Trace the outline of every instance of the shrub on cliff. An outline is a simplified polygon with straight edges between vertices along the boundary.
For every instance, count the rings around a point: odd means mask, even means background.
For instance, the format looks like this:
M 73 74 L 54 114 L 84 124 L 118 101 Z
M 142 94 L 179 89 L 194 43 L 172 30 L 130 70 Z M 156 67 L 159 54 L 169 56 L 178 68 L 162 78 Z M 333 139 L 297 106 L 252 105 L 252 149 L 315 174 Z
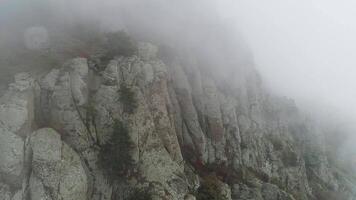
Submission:
M 322 200 L 346 200 L 348 199 L 347 195 L 339 191 L 335 191 L 325 190 L 317 189 L 313 191 L 313 192 L 316 198 Z
M 126 199 L 129 200 L 151 200 L 153 199 L 151 194 L 148 189 L 134 189 L 130 196 Z
M 135 92 L 129 87 L 125 84 L 121 84 L 119 91 L 118 90 L 119 96 L 119 101 L 123 104 L 123 108 L 124 112 L 132 114 L 134 112 L 138 105 L 137 104 L 137 100 L 135 94 Z
M 283 150 L 284 146 L 283 141 L 276 135 L 268 135 L 266 136 L 269 141 L 270 141 L 273 146 L 273 147 L 276 151 L 280 151 Z
M 214 175 L 209 175 L 205 177 L 204 177 L 201 185 L 198 189 L 196 193 L 196 199 L 199 200 L 227 200 L 227 198 L 228 197 L 224 196 L 221 183 L 219 179 Z
M 282 161 L 285 166 L 290 167 L 298 166 L 298 157 L 297 153 L 289 149 L 288 149 L 282 152 Z
M 108 56 L 112 57 L 121 55 L 124 56 L 129 56 L 134 55 L 137 51 L 138 48 L 136 43 L 128 34 L 123 31 L 117 31 L 119 32 L 114 32 L 106 34 L 106 47 L 108 52 Z
M 121 121 L 117 120 L 114 123 L 113 130 L 111 138 L 101 149 L 99 155 L 99 159 L 101 167 L 106 170 L 106 174 L 109 180 L 116 180 L 128 174 L 128 170 L 134 168 L 134 162 L 131 156 L 131 152 L 134 145 L 130 138 L 128 130 Z

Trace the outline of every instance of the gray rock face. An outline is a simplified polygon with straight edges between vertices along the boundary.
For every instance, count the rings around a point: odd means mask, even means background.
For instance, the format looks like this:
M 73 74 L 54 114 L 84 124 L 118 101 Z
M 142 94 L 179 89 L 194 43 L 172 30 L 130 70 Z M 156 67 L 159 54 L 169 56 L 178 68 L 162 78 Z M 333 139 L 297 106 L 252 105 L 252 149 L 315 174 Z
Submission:
M 13 195 L 12 200 L 22 200 L 23 197 L 22 192 L 20 189 L 19 191 L 18 191 Z
M 4 184 L 0 182 L 0 200 L 11 200 L 11 195 L 10 188 L 9 186 Z
M 172 106 L 169 97 L 167 81 L 166 67 L 162 62 L 145 57 L 146 65 L 140 57 L 134 56 L 127 58 L 118 58 L 117 60 L 111 61 L 104 73 L 104 81 L 97 91 L 93 101 L 96 102 L 96 110 L 98 111 L 96 119 L 96 127 L 100 132 L 97 139 L 103 145 L 107 142 L 111 132 L 114 119 L 125 121 L 130 129 L 130 136 L 135 145 L 134 151 L 132 156 L 137 164 L 140 177 L 133 178 L 138 184 L 149 185 L 154 185 L 154 191 L 157 198 L 182 199 L 187 192 L 187 187 L 185 180 L 182 163 L 182 157 L 177 137 L 170 114 L 167 110 L 167 106 Z M 135 91 L 135 97 L 138 103 L 137 107 L 134 113 L 128 115 L 123 109 L 123 105 L 118 101 L 119 95 L 118 91 L 123 84 L 127 85 Z M 145 69 L 149 66 L 149 70 Z
M 0 126 L 18 135 L 23 136 L 30 133 L 33 125 L 34 119 L 34 108 L 35 86 L 34 81 L 29 74 L 25 73 L 20 73 L 15 76 L 15 83 L 10 84 L 9 89 L 5 93 L 0 99 Z
M 20 73 L 15 75 L 15 82 L 9 85 L 8 89 L 0 99 L 0 176 L 0 180 L 5 182 L 16 188 L 21 187 L 24 155 L 24 137 L 28 136 L 31 133 L 34 122 L 34 109 L 35 87 L 34 80 L 26 73 Z
M 237 80 L 222 80 L 208 70 L 202 70 L 194 56 L 187 59 L 179 57 L 162 61 L 158 58 L 158 48 L 151 44 L 141 43 L 138 49 L 138 55 L 114 58 L 103 71 L 95 71 L 88 67 L 88 59 L 76 58 L 69 61 L 60 69 L 54 69 L 36 82 L 26 73 L 16 74 L 15 81 L 0 99 L 0 200 L 30 199 L 61 200 L 110 200 L 122 193 L 127 192 L 126 188 L 148 188 L 156 200 L 195 200 L 194 195 L 204 177 L 208 175 L 216 175 L 225 198 L 233 200 L 313 200 L 330 193 L 342 193 L 351 200 L 356 193 L 354 180 L 338 170 L 327 159 L 324 132 L 311 123 L 307 123 L 291 100 L 271 95 L 262 85 L 257 72 L 253 70 L 241 70 Z M 100 152 L 111 140 L 115 120 L 122 121 L 128 130 L 130 141 L 134 144 L 129 154 L 135 164 L 128 175 L 121 177 L 126 180 L 124 187 L 119 180 L 110 182 L 105 174 L 107 169 L 100 165 Z M 122 87 L 127 87 L 132 91 L 136 105 L 131 112 L 126 111 L 121 91 Z M 37 130 L 36 125 L 40 127 L 50 127 Z
M 30 182 L 29 181 L 30 189 L 30 195 L 31 199 L 37 199 L 52 200 L 51 196 L 49 191 L 46 191 L 43 184 L 40 179 L 38 179 L 35 175 L 31 175 Z
M 30 145 L 33 153 L 32 166 L 32 173 L 30 182 L 32 199 L 42 198 L 55 200 L 57 199 L 80 200 L 87 199 L 88 185 L 87 177 L 79 156 L 67 145 L 61 141 L 59 133 L 58 135 L 53 129 L 46 128 L 35 131 L 31 136 Z
M 24 142 L 22 138 L 4 129 L 0 128 L 0 139 L 1 143 L 0 148 L 0 178 L 8 181 L 13 184 L 20 185 L 21 183 L 21 175 L 23 168 L 24 151 L 23 146 L 24 148 Z
M 46 187 L 54 189 L 58 187 L 60 179 L 61 157 L 62 141 L 61 143 L 60 136 L 54 130 L 48 129 L 42 129 L 33 133 L 30 139 L 30 144 L 33 154 L 32 165 L 32 169 L 33 175 L 40 179 Z M 33 182 L 38 182 L 37 180 Z

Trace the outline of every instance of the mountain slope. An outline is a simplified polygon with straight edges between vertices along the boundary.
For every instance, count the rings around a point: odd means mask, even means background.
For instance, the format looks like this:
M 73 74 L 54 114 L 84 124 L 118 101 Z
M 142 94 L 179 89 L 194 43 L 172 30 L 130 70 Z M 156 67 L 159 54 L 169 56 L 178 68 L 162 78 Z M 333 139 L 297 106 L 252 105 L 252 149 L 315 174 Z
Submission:
M 49 199 L 82 200 L 129 199 L 139 188 L 156 199 L 199 199 L 212 192 L 217 192 L 219 199 L 254 199 L 258 200 L 287 199 L 354 199 L 356 190 L 353 179 L 330 164 L 326 154 L 325 137 L 321 129 L 305 119 L 291 100 L 270 94 L 249 62 L 237 66 L 238 70 L 230 74 L 228 79 L 223 79 L 213 71 L 202 66 L 193 54 L 162 51 L 152 44 L 140 43 L 135 54 L 108 58 L 106 63 L 100 63 L 91 56 L 71 59 L 61 67 L 36 80 L 26 73 L 16 74 L 14 82 L 0 99 L 0 159 L 0 199 Z M 122 155 L 122 141 L 130 144 Z M 115 140 L 113 134 L 128 135 Z M 210 184 L 213 191 L 203 189 Z M 120 122 L 123 127 L 114 126 Z

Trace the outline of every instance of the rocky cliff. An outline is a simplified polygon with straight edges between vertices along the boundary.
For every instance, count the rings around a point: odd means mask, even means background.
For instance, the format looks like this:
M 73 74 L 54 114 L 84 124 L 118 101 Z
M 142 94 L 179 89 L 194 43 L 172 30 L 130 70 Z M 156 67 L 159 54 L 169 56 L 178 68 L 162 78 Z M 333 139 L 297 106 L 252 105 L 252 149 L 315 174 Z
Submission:
M 356 199 L 355 179 L 333 165 L 326 154 L 325 136 L 322 130 L 309 121 L 300 113 L 292 100 L 271 95 L 265 88 L 257 72 L 249 66 L 224 80 L 194 60 L 194 56 L 188 59 L 177 56 L 165 56 L 160 54 L 158 48 L 152 44 L 142 43 L 134 55 L 111 57 L 107 63 L 99 65 L 91 58 L 75 58 L 37 79 L 26 73 L 17 74 L 0 100 L 0 200 L 107 200 L 130 199 L 139 190 L 148 192 L 152 199 L 170 200 L 199 199 L 263 200 Z M 127 134 L 129 148 L 121 160 L 115 149 L 113 134 Z M 115 165 L 130 161 L 123 171 L 117 171 L 114 167 L 103 165 L 103 156 Z M 117 131 L 116 121 L 125 127 Z M 217 193 L 214 199 L 208 196 L 213 192 Z M 104 151 L 110 145 L 109 152 Z

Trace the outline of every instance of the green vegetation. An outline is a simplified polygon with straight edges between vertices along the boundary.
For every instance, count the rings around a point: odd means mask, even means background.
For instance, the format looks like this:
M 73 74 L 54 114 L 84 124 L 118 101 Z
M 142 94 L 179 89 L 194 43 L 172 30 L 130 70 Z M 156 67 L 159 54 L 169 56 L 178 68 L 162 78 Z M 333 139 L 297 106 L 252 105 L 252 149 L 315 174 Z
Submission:
M 137 106 L 137 101 L 135 93 L 132 89 L 125 84 L 121 84 L 119 91 L 118 90 L 119 96 L 119 101 L 123 104 L 123 108 L 124 112 L 131 114 L 134 113 L 134 112 L 138 105 Z
M 126 56 L 130 56 L 134 55 L 137 51 L 137 45 L 135 41 L 126 33 L 123 31 L 117 31 L 119 32 L 115 32 L 106 34 L 106 46 L 108 50 L 108 55 L 111 56 L 115 56 L 119 55 Z
M 127 199 L 128 200 L 151 200 L 153 199 L 151 194 L 148 189 L 135 189 L 132 193 Z
M 273 146 L 275 150 L 279 151 L 283 149 L 284 145 L 283 146 L 283 141 L 276 135 L 271 135 L 273 134 L 269 135 L 266 136 L 269 141 L 270 141 Z
M 98 113 L 96 109 L 93 101 L 91 100 L 90 99 L 88 103 L 85 107 L 86 114 L 86 118 L 85 120 L 86 126 L 89 126 L 90 123 L 94 124 L 95 123 L 95 119 L 97 114 Z
M 199 200 L 227 200 L 227 198 L 223 193 L 220 180 L 214 175 L 209 175 L 204 177 L 201 185 L 198 189 L 196 193 L 196 199 Z
M 325 200 L 345 200 L 350 199 L 342 192 L 338 191 L 334 191 L 326 190 L 317 189 L 313 191 L 316 198 L 316 199 Z
M 138 50 L 138 45 L 127 33 L 123 31 L 119 31 L 106 33 L 102 32 L 98 26 L 93 24 L 78 24 L 77 26 L 70 29 L 70 35 L 72 39 L 70 44 L 65 44 L 63 48 L 62 52 L 64 52 L 72 57 L 77 56 L 88 58 L 97 66 L 98 70 L 103 70 L 112 59 L 116 56 L 131 56 L 136 54 Z
M 317 166 L 322 162 L 320 157 L 323 153 L 318 150 L 309 149 L 307 150 L 309 151 L 305 152 L 304 157 L 306 167 L 313 167 Z
M 294 167 L 292 166 L 297 166 L 298 164 L 298 157 L 297 153 L 292 151 L 293 150 L 286 150 L 282 152 L 282 162 L 283 162 L 285 166 Z
M 134 167 L 134 162 L 131 156 L 131 153 L 134 145 L 130 138 L 128 130 L 121 121 L 116 120 L 114 123 L 112 136 L 108 143 L 103 146 L 100 151 L 99 158 L 100 164 L 102 168 L 106 170 L 106 174 L 109 180 L 113 181 L 118 179 L 121 177 L 128 175 L 128 171 Z
M 293 197 L 295 200 L 303 200 L 308 199 L 307 196 L 308 198 L 307 194 L 306 194 L 303 192 L 297 191 L 299 192 L 293 191 L 289 191 L 289 192 Z M 316 199 L 319 200 L 326 200 L 324 199 Z M 285 187 L 284 189 L 286 189 Z
M 254 183 L 256 182 L 255 179 L 258 179 L 264 182 L 269 182 L 269 176 L 261 171 L 259 171 L 250 167 L 243 167 L 237 171 L 235 171 L 233 184 L 235 182 L 237 182 L 242 183 L 246 185 L 251 187 L 255 187 Z
M 251 168 L 248 168 L 244 170 L 244 175 L 245 181 L 251 180 L 252 178 L 253 177 L 254 177 L 265 182 L 268 182 L 269 178 L 268 175 L 261 171 L 259 171 L 255 169 Z
M 136 53 L 138 48 L 136 43 L 126 32 L 122 31 L 108 32 L 106 33 L 101 31 L 99 27 L 95 24 L 91 23 L 85 23 L 87 24 L 81 23 L 83 24 L 77 24 L 69 29 L 69 35 L 71 36 L 72 40 L 76 42 L 76 49 L 80 50 L 87 53 L 93 53 L 99 49 L 104 49 L 108 55 L 112 57 L 121 55 L 124 56 L 130 56 Z
M 241 149 L 247 149 L 248 147 L 247 143 L 242 140 L 241 141 L 240 145 Z

